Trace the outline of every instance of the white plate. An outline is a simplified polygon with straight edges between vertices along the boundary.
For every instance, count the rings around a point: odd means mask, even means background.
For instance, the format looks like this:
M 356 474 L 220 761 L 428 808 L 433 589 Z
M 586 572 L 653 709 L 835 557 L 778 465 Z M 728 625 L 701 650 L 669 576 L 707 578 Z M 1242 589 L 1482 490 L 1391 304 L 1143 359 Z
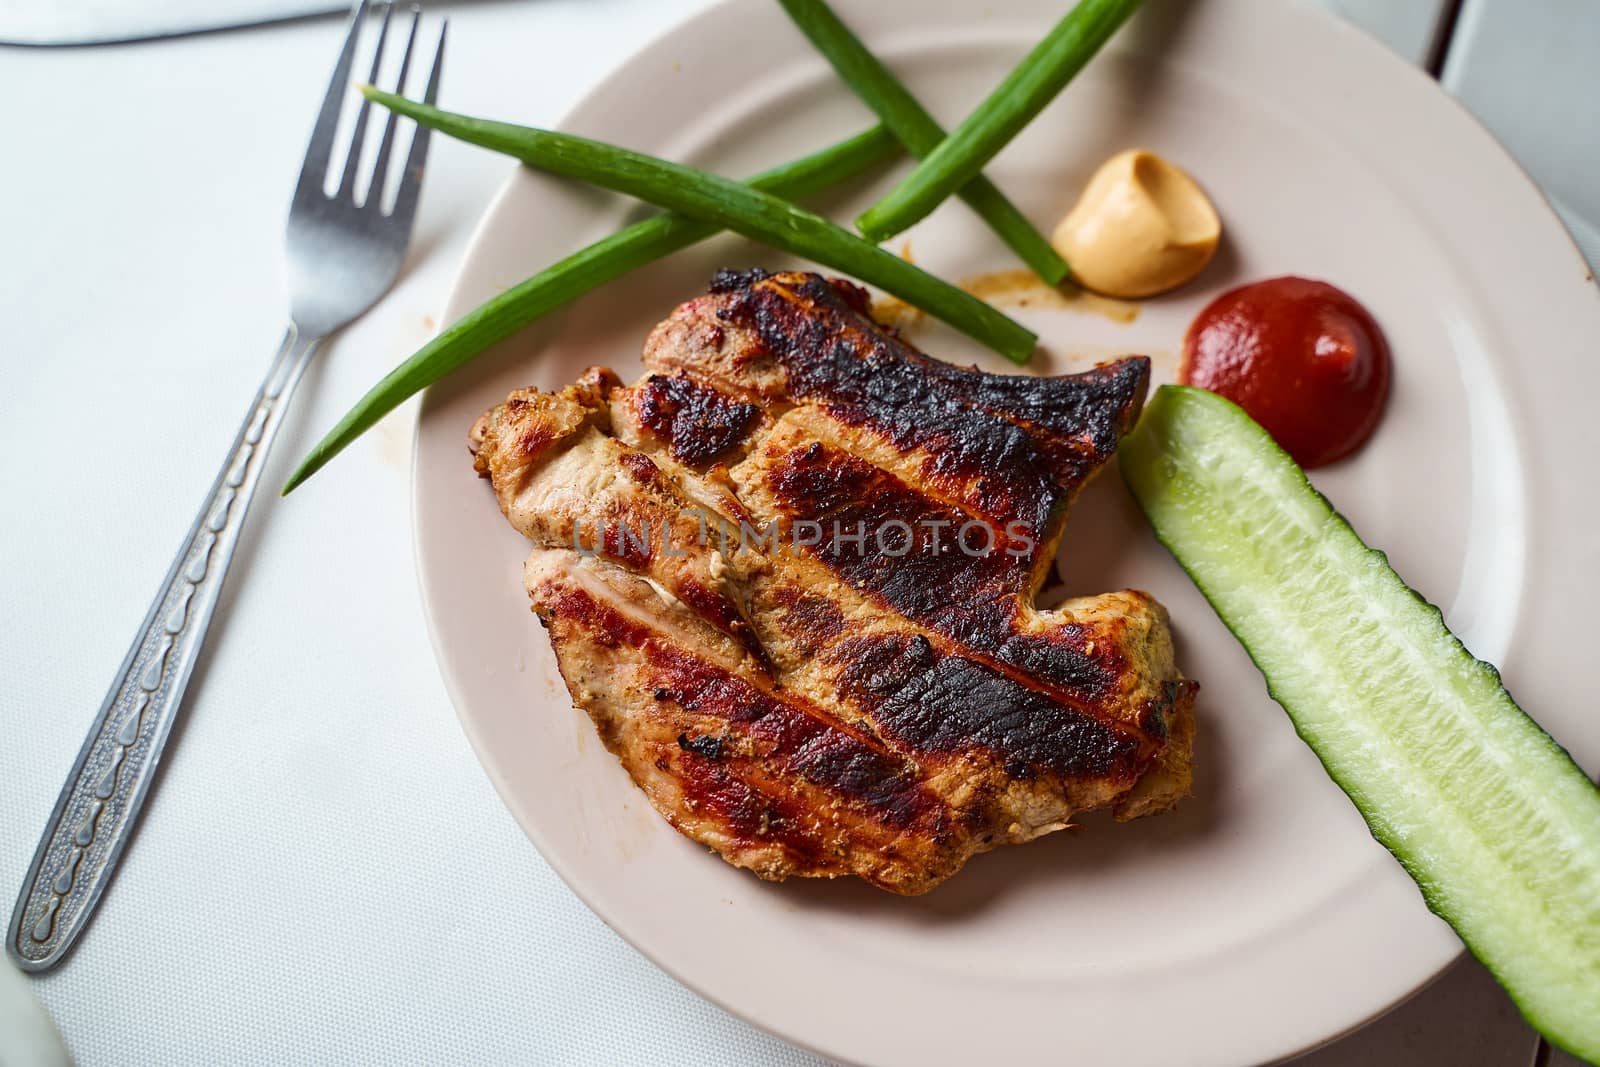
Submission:
M 982 857 L 931 896 L 903 900 L 852 882 L 761 883 L 672 831 L 648 806 L 569 701 L 518 580 L 525 548 L 470 470 L 463 437 L 474 417 L 517 385 L 561 386 L 593 362 L 632 376 L 647 328 L 704 286 L 715 267 L 782 263 L 768 251 L 725 237 L 611 285 L 430 391 L 421 411 L 415 470 L 415 543 L 435 648 L 461 719 L 502 796 L 550 863 L 607 923 L 687 985 L 770 1031 L 837 1058 L 875 1063 L 1047 1061 L 1230 1064 L 1268 1061 L 1330 1038 L 1392 1005 L 1439 971 L 1460 948 L 1300 742 L 1236 643 L 1145 529 L 1113 472 L 1083 496 L 1066 533 L 1066 572 L 1075 593 L 1143 586 L 1172 608 L 1183 667 L 1201 682 L 1196 794 L 1174 814 L 1119 827 L 1093 817 L 1080 829 Z M 1600 293 L 1540 196 L 1500 148 L 1424 76 L 1321 12 L 1278 0 L 1210 0 L 1187 7 L 1153 2 L 988 172 L 1044 227 L 1053 224 L 1100 160 L 1132 144 L 1153 148 L 1188 166 L 1213 195 L 1227 226 L 1226 247 L 1198 283 L 1148 304 L 1132 325 L 1055 309 L 1015 312 L 1046 339 L 1032 366 L 1042 373 L 1129 351 L 1152 355 L 1158 380 L 1170 379 L 1185 324 L 1211 296 L 1242 281 L 1290 272 L 1328 279 L 1362 299 L 1385 328 L 1397 359 L 1392 404 L 1376 438 L 1352 461 L 1318 472 L 1315 480 L 1483 657 L 1502 663 L 1514 692 L 1591 770 L 1600 766 L 1600 723 L 1572 685 L 1593 654 L 1588 616 L 1600 596 L 1592 465 L 1600 440 L 1585 400 L 1596 392 Z M 747 174 L 866 126 L 869 119 L 772 3 L 731 2 L 704 13 L 633 57 L 572 113 L 567 128 L 732 174 Z M 947 122 L 979 100 L 1062 12 L 1061 0 L 849 2 L 841 12 Z M 450 318 L 631 217 L 636 209 L 608 195 L 519 170 L 487 211 L 446 314 Z M 949 278 L 1012 265 L 1004 249 L 954 202 L 907 235 L 917 262 Z M 1002 364 L 951 333 L 927 329 L 914 339 L 950 361 Z M 894 179 L 886 175 L 823 206 L 847 220 Z

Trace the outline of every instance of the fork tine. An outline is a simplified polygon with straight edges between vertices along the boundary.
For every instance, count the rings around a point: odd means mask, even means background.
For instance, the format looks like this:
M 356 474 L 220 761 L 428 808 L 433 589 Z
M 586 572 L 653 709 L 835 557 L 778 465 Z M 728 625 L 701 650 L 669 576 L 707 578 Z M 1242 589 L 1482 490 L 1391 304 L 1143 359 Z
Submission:
M 398 118 L 397 113 L 389 112 L 372 172 L 366 204 L 381 209 Z M 407 78 L 421 17 L 421 7 L 414 3 L 411 7 L 412 20 L 406 44 L 403 53 L 395 91 L 396 95 L 404 95 Z
M 401 177 L 392 216 L 408 231 L 415 211 L 428 149 L 430 130 L 419 125 L 414 130 L 412 142 Z M 431 105 L 436 104 L 448 26 L 448 19 L 441 24 L 439 41 L 423 102 Z
M 312 192 L 320 193 L 327 172 L 340 110 L 351 76 L 354 56 L 363 20 L 368 10 L 368 0 L 357 0 L 352 12 L 349 30 L 321 109 L 316 121 L 296 189 L 296 199 Z
M 363 149 L 371 102 L 363 97 L 360 103 L 343 172 L 336 198 L 353 201 L 355 181 Z M 393 9 L 392 2 L 384 2 L 383 14 L 368 79 L 369 84 L 376 82 L 380 70 L 388 28 Z

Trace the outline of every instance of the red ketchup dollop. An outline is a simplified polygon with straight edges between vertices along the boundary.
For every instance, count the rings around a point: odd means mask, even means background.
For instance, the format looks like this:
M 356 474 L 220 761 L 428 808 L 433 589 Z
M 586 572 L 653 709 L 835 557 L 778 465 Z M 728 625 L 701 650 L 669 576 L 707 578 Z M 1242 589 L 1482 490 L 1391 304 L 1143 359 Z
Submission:
M 1348 456 L 1372 434 L 1383 410 L 1391 375 L 1389 347 L 1375 320 L 1360 303 L 1340 289 L 1320 281 L 1288 276 L 1252 283 L 1222 294 L 1201 312 L 1186 334 L 1180 381 L 1224 395 L 1248 412 L 1303 468 L 1317 467 Z

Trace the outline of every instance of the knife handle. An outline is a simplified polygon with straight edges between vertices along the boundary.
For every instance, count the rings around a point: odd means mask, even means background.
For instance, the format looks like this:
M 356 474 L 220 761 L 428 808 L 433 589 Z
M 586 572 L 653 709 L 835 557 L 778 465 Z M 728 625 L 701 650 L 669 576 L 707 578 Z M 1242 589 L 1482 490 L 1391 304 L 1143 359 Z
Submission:
M 291 325 L 214 481 L 92 725 L 58 799 L 14 908 L 7 940 L 7 952 L 24 971 L 44 971 L 60 961 L 85 926 L 111 876 L 139 814 L 201 648 L 269 450 L 299 379 L 320 338 L 302 338 Z

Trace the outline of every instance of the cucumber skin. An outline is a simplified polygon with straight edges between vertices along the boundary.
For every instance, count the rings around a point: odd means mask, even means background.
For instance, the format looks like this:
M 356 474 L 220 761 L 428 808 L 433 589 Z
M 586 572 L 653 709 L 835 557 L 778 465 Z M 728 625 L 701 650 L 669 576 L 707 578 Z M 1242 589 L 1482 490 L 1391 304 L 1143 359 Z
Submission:
M 1481 885 L 1446 884 L 1435 869 L 1461 857 L 1438 856 L 1436 848 L 1413 850 L 1371 793 L 1397 784 L 1355 750 L 1344 752 L 1318 735 L 1311 712 L 1295 704 L 1271 668 L 1273 649 L 1256 648 L 1243 636 L 1244 620 L 1231 618 L 1227 595 L 1207 586 L 1201 543 L 1184 533 L 1182 492 L 1168 488 L 1180 474 L 1195 476 L 1167 444 L 1175 430 L 1199 431 L 1227 447 L 1256 453 L 1251 459 L 1277 469 L 1268 475 L 1280 478 L 1290 473 L 1304 493 L 1284 506 L 1319 511 L 1334 539 L 1341 529 L 1362 551 L 1349 557 L 1353 596 L 1361 593 L 1353 573 L 1361 566 L 1385 571 L 1396 591 L 1408 594 L 1413 608 L 1453 646 L 1452 665 L 1499 690 L 1481 709 L 1523 745 L 1499 753 L 1532 775 L 1529 792 L 1563 793 L 1586 810 L 1573 816 L 1584 845 L 1571 860 L 1594 865 L 1586 873 L 1592 886 L 1600 860 L 1600 792 L 1569 754 L 1514 703 L 1493 665 L 1475 659 L 1446 628 L 1441 611 L 1402 581 L 1379 550 L 1370 549 L 1265 431 L 1231 401 L 1202 389 L 1163 385 L 1148 404 L 1141 422 L 1118 449 L 1119 469 L 1161 542 L 1185 569 L 1265 677 L 1269 693 L 1289 715 L 1298 734 L 1313 750 L 1331 777 L 1354 802 L 1374 836 L 1412 876 L 1430 910 L 1452 925 L 1472 952 L 1504 986 L 1528 1022 L 1558 1047 L 1600 1064 L 1600 958 L 1586 957 L 1575 948 L 1580 932 L 1561 927 L 1547 909 L 1532 918 L 1550 920 L 1514 957 L 1500 938 L 1484 934 L 1499 922 L 1527 927 L 1530 916 L 1497 911 L 1487 876 Z M 1500 858 L 1484 847 L 1478 857 L 1486 867 Z M 1591 945 L 1600 937 L 1592 922 L 1587 933 Z M 1288 634 L 1289 647 L 1307 635 Z

